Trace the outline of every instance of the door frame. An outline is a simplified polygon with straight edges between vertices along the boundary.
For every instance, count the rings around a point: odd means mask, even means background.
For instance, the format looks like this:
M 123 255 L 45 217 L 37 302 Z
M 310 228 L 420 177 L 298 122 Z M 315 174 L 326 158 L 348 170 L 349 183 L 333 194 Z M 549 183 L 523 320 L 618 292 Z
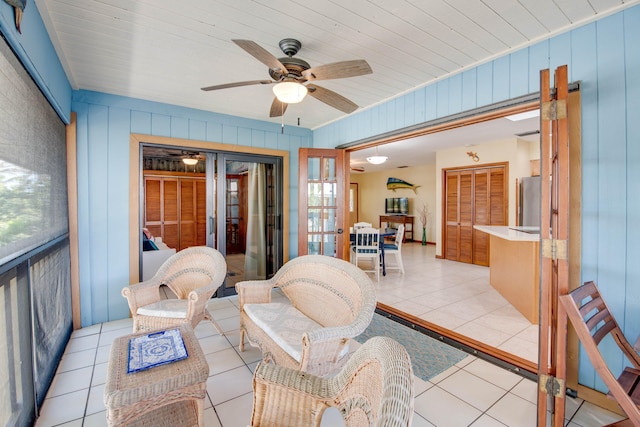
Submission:
M 289 212 L 290 188 L 289 179 L 290 155 L 288 151 L 219 143 L 133 133 L 130 135 L 129 154 L 129 284 L 140 283 L 142 265 L 141 246 L 142 213 L 141 209 L 143 193 L 141 189 L 143 165 L 141 155 L 141 144 L 145 143 L 157 145 L 162 145 L 180 148 L 187 148 L 232 153 L 261 155 L 278 157 L 282 157 L 282 184 L 283 188 L 282 197 L 282 205 L 283 263 L 288 262 L 289 252 Z
M 385 134 L 375 136 L 336 146 L 350 152 L 424 135 L 432 134 L 540 108 L 540 92 L 531 94 L 433 120 Z M 571 286 L 579 285 L 580 277 L 580 237 L 581 215 L 580 207 L 581 187 L 581 157 L 580 153 L 581 137 L 580 97 L 579 84 L 569 83 L 569 137 L 571 141 L 570 194 L 572 207 L 570 214 L 572 250 L 570 256 Z M 537 374 L 537 364 L 477 341 L 438 325 L 424 321 L 388 306 L 384 305 L 384 309 L 390 313 L 431 330 L 440 339 L 453 342 L 486 354 L 493 360 L 502 361 L 517 368 L 520 373 L 529 372 L 532 376 Z M 577 382 L 578 359 L 577 361 L 578 345 L 577 339 L 574 334 L 569 334 L 568 346 L 569 354 L 567 369 L 567 382 L 569 386 Z M 584 398 L 601 406 L 605 404 L 594 392 L 577 385 L 578 389 Z
M 275 182 L 276 200 L 276 205 L 280 205 L 282 209 L 275 212 L 280 219 L 275 221 L 275 237 L 276 263 L 280 268 L 284 263 L 284 244 L 287 237 L 283 232 L 284 211 L 289 209 L 282 203 L 284 191 L 284 180 L 282 175 L 284 174 L 283 162 L 280 156 L 268 156 L 251 153 L 243 153 L 224 151 L 215 158 L 217 179 L 223 179 L 222 185 L 216 185 L 218 190 L 215 199 L 215 205 L 218 209 L 214 215 L 216 225 L 218 250 L 226 257 L 227 236 L 226 235 L 226 218 L 227 172 L 227 162 L 232 161 L 254 163 L 271 164 L 281 177 Z M 227 288 L 225 283 L 218 292 L 218 296 L 227 296 L 236 294 L 235 289 Z

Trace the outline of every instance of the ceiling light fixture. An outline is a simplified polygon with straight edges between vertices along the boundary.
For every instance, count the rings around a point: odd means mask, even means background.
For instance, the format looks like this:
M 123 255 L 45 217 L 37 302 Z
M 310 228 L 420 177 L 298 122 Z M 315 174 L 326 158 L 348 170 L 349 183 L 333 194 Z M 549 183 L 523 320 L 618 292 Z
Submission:
M 284 103 L 290 104 L 302 102 L 308 91 L 306 86 L 294 81 L 284 81 L 277 84 L 273 87 L 273 91 L 278 100 Z
M 389 158 L 386 156 L 382 156 L 378 155 L 378 148 L 376 145 L 376 155 L 372 156 L 366 158 L 367 161 L 372 164 L 377 165 L 384 163 Z
M 512 121 L 518 121 L 527 119 L 535 117 L 537 117 L 541 114 L 539 109 L 534 109 L 536 110 L 532 110 L 520 113 L 507 116 L 505 118 Z
M 182 159 L 183 163 L 187 165 L 192 166 L 196 165 L 198 163 L 198 159 L 193 157 L 185 157 L 183 158 Z

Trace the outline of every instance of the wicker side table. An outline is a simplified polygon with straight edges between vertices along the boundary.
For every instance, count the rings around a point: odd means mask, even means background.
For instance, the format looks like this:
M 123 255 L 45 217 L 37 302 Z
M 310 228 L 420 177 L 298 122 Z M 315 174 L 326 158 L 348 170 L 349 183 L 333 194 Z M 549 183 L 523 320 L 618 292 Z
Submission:
M 104 400 L 107 411 L 107 422 L 109 426 L 203 426 L 204 398 L 206 394 L 206 383 L 209 373 L 209 368 L 203 352 L 190 325 L 184 324 L 179 327 L 188 355 L 186 359 L 155 367 L 139 372 L 127 373 L 128 363 L 128 348 L 130 339 L 148 332 L 127 335 L 116 339 L 112 344 L 104 393 Z

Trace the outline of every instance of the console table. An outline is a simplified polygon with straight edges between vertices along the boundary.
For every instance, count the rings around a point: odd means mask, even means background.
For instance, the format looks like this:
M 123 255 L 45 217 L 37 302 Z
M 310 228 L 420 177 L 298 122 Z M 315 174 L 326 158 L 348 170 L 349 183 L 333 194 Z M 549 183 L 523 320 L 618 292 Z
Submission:
M 379 220 L 379 228 L 398 228 L 391 225 L 394 224 L 405 224 L 405 230 L 403 238 L 403 244 L 408 238 L 410 241 L 415 239 L 413 238 L 414 224 L 414 216 L 402 215 L 380 215 Z M 383 223 L 387 223 L 385 227 L 383 227 Z

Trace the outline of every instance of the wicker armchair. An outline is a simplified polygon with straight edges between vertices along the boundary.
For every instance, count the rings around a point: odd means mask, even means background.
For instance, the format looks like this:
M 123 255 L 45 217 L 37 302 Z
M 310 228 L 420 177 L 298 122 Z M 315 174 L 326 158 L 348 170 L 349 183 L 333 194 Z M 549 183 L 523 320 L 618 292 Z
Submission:
M 213 322 L 220 333 L 222 332 L 206 309 L 206 305 L 214 293 L 223 282 L 226 276 L 226 263 L 224 258 L 216 249 L 202 246 L 187 248 L 175 254 L 165 261 L 154 276 L 149 280 L 126 287 L 122 290 L 122 295 L 127 299 L 133 319 L 133 331 L 162 329 L 188 322 L 194 329 L 200 321 L 206 318 Z M 162 299 L 160 293 L 160 285 L 165 285 L 176 295 L 178 299 Z
M 413 387 L 414 380 L 410 358 L 404 347 L 389 337 L 373 337 L 360 347 L 336 376 L 329 378 L 322 378 L 288 368 L 262 363 L 258 365 L 253 378 L 254 400 L 252 422 L 252 427 L 273 426 L 319 426 L 325 409 L 331 406 L 337 408 L 345 421 L 346 426 L 371 426 L 398 427 L 411 425 L 414 404 Z
M 331 373 L 341 368 L 347 360 L 349 339 L 362 333 L 370 323 L 376 306 L 375 290 L 371 279 L 361 270 L 349 262 L 331 257 L 318 255 L 309 255 L 299 257 L 285 264 L 271 279 L 258 281 L 244 281 L 236 284 L 240 307 L 240 351 L 244 351 L 244 338 L 261 349 L 264 361 L 272 361 L 277 364 L 321 376 Z M 270 302 L 273 288 L 280 288 L 289 302 Z

